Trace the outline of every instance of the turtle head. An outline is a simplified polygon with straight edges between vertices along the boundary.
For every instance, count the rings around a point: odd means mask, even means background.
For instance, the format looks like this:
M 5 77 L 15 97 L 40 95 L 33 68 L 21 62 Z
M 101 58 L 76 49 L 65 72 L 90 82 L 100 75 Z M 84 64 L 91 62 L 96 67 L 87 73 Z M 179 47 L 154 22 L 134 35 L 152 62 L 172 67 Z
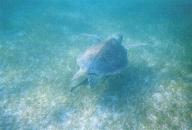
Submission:
M 115 34 L 111 36 L 113 37 L 111 38 L 113 38 L 119 43 L 121 43 L 123 39 L 123 38 L 122 34 Z

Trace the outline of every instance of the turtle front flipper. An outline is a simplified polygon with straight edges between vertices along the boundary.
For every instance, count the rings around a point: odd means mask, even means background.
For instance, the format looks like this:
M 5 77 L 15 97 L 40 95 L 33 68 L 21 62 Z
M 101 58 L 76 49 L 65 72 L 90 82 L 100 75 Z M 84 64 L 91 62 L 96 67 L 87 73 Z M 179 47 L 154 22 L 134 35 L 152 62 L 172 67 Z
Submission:
M 92 40 L 94 42 L 100 42 L 104 39 L 99 36 L 95 34 L 83 33 L 81 35 Z

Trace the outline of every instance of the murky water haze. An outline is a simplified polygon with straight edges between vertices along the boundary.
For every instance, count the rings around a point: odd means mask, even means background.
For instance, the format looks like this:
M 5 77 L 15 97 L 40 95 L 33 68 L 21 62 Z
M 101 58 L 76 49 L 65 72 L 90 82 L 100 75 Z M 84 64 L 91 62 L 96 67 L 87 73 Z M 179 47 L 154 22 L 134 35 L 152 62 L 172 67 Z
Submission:
M 67 0 L 45 1 L 2 0 L 0 3 L 0 108 L 0 129 L 12 130 L 19 129 L 23 130 L 44 129 L 89 130 L 93 129 L 104 130 L 128 130 L 126 129 L 147 130 L 161 129 L 168 130 L 190 130 L 192 117 L 191 113 L 192 77 L 192 57 L 191 53 L 192 49 L 192 35 L 191 31 L 192 27 L 192 2 L 187 0 L 183 1 L 132 1 L 119 1 L 115 0 L 107 1 L 97 0 L 88 1 L 90 0 L 71 1 Z M 73 75 L 78 69 L 76 62 L 76 58 L 87 48 L 95 43 L 94 39 L 82 36 L 83 33 L 95 34 L 104 39 L 113 34 L 118 33 L 123 34 L 123 44 L 128 50 L 128 58 L 129 64 L 127 69 L 120 74 L 112 76 L 100 84 L 97 88 L 89 89 L 85 85 L 80 88 L 73 94 L 70 93 L 70 82 Z M 146 46 L 131 48 L 127 48 L 131 44 L 147 44 Z

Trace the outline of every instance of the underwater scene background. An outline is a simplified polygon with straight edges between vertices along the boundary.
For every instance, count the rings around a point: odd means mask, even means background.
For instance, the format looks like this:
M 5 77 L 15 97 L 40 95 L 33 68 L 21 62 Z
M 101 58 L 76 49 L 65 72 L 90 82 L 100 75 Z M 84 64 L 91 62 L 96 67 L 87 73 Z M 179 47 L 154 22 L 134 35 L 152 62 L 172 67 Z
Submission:
M 192 130 L 192 0 L 100 0 L 0 0 L 0 130 Z M 71 78 L 78 69 L 76 62 L 76 58 L 90 46 L 96 44 L 92 38 L 85 37 L 81 34 L 92 34 L 97 35 L 105 39 L 109 36 L 120 32 L 123 36 L 123 46 L 127 47 L 128 53 L 128 68 L 120 74 L 111 76 L 96 88 L 90 89 L 85 85 L 81 86 L 78 90 L 73 93 L 70 92 L 70 86 Z M 132 48 L 128 48 L 128 45 L 135 45 L 138 44 L 146 44 L 146 46 Z

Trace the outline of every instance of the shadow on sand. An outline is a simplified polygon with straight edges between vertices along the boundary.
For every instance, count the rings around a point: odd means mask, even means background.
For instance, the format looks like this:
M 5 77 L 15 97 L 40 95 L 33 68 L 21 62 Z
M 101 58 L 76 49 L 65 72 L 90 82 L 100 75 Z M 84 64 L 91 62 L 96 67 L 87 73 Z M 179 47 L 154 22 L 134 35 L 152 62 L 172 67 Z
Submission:
M 102 108 L 114 111 L 118 110 L 122 108 L 126 105 L 131 105 L 136 107 L 137 105 L 138 104 L 145 100 L 145 97 L 151 93 L 149 92 L 152 92 L 156 77 L 153 69 L 145 65 L 139 66 L 141 65 L 130 65 L 125 71 L 118 75 L 113 76 L 109 77 L 109 78 L 106 83 L 106 88 L 103 92 L 98 100 L 98 105 L 102 106 Z

